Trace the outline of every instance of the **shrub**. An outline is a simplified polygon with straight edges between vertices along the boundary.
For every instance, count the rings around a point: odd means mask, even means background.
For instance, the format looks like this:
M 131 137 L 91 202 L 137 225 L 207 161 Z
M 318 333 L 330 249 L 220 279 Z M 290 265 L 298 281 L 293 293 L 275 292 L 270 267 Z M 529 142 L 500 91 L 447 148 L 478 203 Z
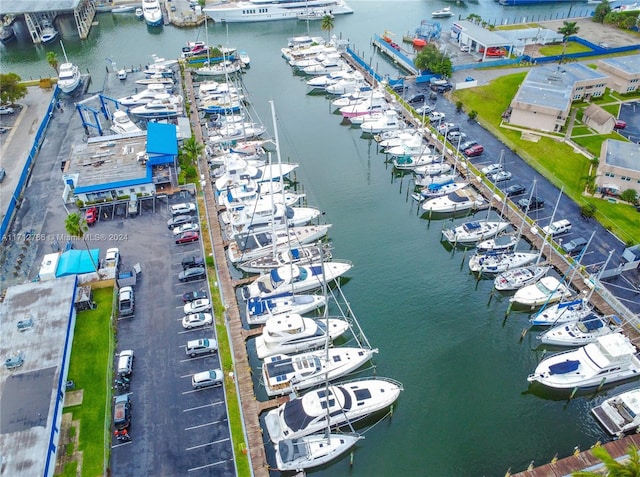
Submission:
M 638 195 L 636 190 L 634 189 L 626 189 L 619 195 L 620 199 L 631 204 L 635 205 L 638 199 Z

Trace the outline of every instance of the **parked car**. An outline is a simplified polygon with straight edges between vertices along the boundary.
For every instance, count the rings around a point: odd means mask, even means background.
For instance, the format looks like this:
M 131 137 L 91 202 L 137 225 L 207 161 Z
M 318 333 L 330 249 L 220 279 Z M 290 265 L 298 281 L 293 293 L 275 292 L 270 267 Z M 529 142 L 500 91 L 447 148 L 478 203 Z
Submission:
M 425 104 L 425 105 L 420 106 L 415 109 L 415 112 L 420 115 L 428 115 L 433 111 L 433 107 L 429 105 Z
M 190 314 L 208 311 L 211 310 L 212 307 L 209 299 L 202 298 L 204 299 L 200 299 L 194 300 L 185 304 L 183 308 L 185 314 Z
M 572 256 L 578 255 L 583 251 L 586 246 L 588 242 L 584 237 L 578 237 L 567 242 L 563 243 L 561 247 L 564 252 Z
M 2 106 L 0 106 L 0 115 L 4 115 L 13 114 L 15 111 L 12 107 Z
M 6 175 L 6 171 L 5 168 L 0 168 L 0 183 L 3 182 L 4 179 Z
M 445 115 L 446 114 L 438 111 L 431 111 L 433 112 L 429 113 L 428 117 L 431 122 L 436 122 L 441 120 L 444 119 Z
M 492 175 L 491 175 L 490 179 L 494 182 L 500 182 L 510 180 L 512 176 L 512 172 L 502 170 Z
M 447 84 L 431 84 L 430 87 L 431 90 L 438 93 L 444 93 L 450 91 L 453 87 L 454 86 L 449 83 L 445 83 Z
M 404 82 L 400 82 L 392 86 L 392 90 L 398 93 L 403 93 L 407 88 L 408 87 L 404 85 Z
M 468 148 L 463 151 L 464 155 L 468 157 L 475 157 L 481 155 L 484 151 L 484 150 L 483 146 L 479 144 L 476 144 Z
M 122 394 L 115 397 L 113 417 L 113 422 L 115 430 L 120 430 L 128 428 L 130 424 L 131 407 L 131 403 L 130 399 L 129 394 Z
M 534 195 L 531 199 L 525 198 L 520 199 L 517 203 L 520 208 L 525 212 L 527 212 L 531 210 L 535 210 L 540 209 L 544 207 L 544 199 Z
M 447 138 L 450 142 L 455 143 L 461 142 L 465 140 L 467 136 L 464 132 L 458 131 L 451 131 L 447 134 Z
M 172 218 L 167 221 L 167 225 L 169 229 L 172 229 L 180 225 L 193 222 L 193 217 L 189 215 L 179 215 Z
M 127 211 L 130 216 L 134 216 L 138 214 L 138 196 L 135 194 L 131 194 L 127 207 Z
M 208 298 L 208 293 L 204 290 L 195 290 L 193 291 L 187 292 L 182 295 L 182 298 L 184 303 L 203 298 Z
M 425 94 L 423 93 L 418 93 L 413 95 L 406 99 L 407 104 L 422 104 L 426 102 L 427 98 Z
M 192 378 L 192 385 L 194 389 L 215 386 L 222 386 L 224 379 L 224 375 L 220 369 L 214 369 L 194 374 Z
M 184 282 L 196 280 L 205 279 L 206 277 L 206 272 L 204 267 L 192 267 L 182 270 L 178 275 L 179 281 Z
M 175 243 L 178 244 L 182 244 L 194 242 L 199 240 L 199 233 L 195 231 L 187 231 L 189 232 L 184 232 L 175 238 Z
M 105 258 L 104 259 L 104 263 L 105 267 L 110 267 L 108 268 L 117 267 L 119 263 L 119 249 L 117 248 L 109 248 L 106 252 Z
M 127 376 L 132 373 L 132 369 L 134 357 L 134 352 L 130 349 L 122 350 L 119 354 L 117 364 L 117 374 L 121 376 Z
M 179 235 L 185 232 L 192 231 L 199 231 L 199 227 L 198 223 L 186 223 L 173 228 L 173 232 L 174 236 Z
M 460 145 L 460 150 L 463 151 L 479 143 L 475 140 L 468 140 L 466 141 Z
M 571 230 L 572 226 L 571 222 L 567 219 L 563 219 L 554 222 L 547 226 L 542 229 L 544 233 L 553 236 L 568 232 Z
M 182 320 L 182 324 L 185 329 L 191 329 L 197 327 L 201 327 L 206 326 L 212 324 L 213 320 L 212 314 L 208 313 L 199 313 L 193 314 L 185 315 Z
M 98 217 L 98 211 L 96 207 L 91 207 L 86 210 L 85 216 L 85 220 L 87 224 L 88 225 L 92 225 L 97 221 Z
M 186 354 L 192 358 L 196 357 L 198 355 L 215 353 L 217 350 L 217 340 L 208 338 L 202 338 L 204 339 L 191 340 L 187 342 L 186 347 Z
M 624 129 L 626 126 L 626 121 L 618 119 L 617 118 L 614 125 L 614 129 Z
M 184 270 L 188 268 L 199 267 L 204 267 L 204 260 L 202 257 L 198 256 L 188 256 L 184 258 L 183 258 L 181 262 L 181 263 L 183 270 Z
M 481 172 L 486 175 L 491 175 L 496 173 L 502 170 L 504 168 L 503 167 L 502 163 L 494 163 L 486 166 L 481 169 Z
M 526 187 L 521 184 L 513 184 L 505 189 L 505 193 L 507 197 L 511 197 L 515 196 L 520 195 L 526 192 Z
M 460 45 L 459 49 L 460 49 L 461 52 L 470 52 L 470 46 L 468 45 Z
M 132 286 L 124 286 L 119 289 L 118 294 L 118 307 L 120 316 L 126 316 L 134 314 L 135 307 L 134 292 Z
M 458 131 L 460 130 L 459 126 L 454 123 L 450 122 L 441 122 L 436 128 L 437 131 L 441 134 L 443 134 L 454 131 Z
M 196 211 L 196 205 L 193 203 L 181 203 L 170 206 L 170 210 L 173 216 L 180 215 L 191 214 Z

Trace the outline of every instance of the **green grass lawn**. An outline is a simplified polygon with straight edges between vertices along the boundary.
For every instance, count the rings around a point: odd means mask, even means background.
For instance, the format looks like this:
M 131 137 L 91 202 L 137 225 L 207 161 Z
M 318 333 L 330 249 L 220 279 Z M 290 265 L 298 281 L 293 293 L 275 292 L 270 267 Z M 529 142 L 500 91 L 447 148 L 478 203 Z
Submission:
M 544 56 L 554 56 L 563 54 L 563 44 L 561 43 L 559 44 L 553 44 L 544 46 L 539 49 L 539 53 Z M 587 52 L 591 52 L 592 49 L 577 42 L 569 41 L 566 49 L 565 54 L 569 54 Z
M 622 204 L 616 204 L 584 195 L 585 179 L 589 172 L 590 160 L 566 143 L 542 136 L 537 143 L 522 139 L 521 131 L 500 127 L 502 113 L 506 111 L 527 73 L 519 73 L 498 78 L 485 86 L 455 91 L 452 98 L 454 102 L 460 100 L 464 105 L 464 112 L 477 111 L 479 120 L 483 126 L 499 138 L 511 149 L 558 187 L 564 189 L 564 193 L 574 200 L 580 206 L 590 203 L 596 207 L 596 218 L 607 228 L 628 244 L 640 243 L 640 229 L 637 225 L 638 214 L 633 207 Z M 601 142 L 609 136 L 595 136 L 576 138 L 576 142 L 594 155 L 599 158 Z M 614 95 L 606 94 L 606 103 L 615 101 Z M 586 130 L 581 127 L 578 132 L 582 133 Z M 621 138 L 615 134 L 611 137 Z M 577 107 L 585 107 L 582 103 Z
M 82 476 L 91 477 L 103 475 L 106 458 L 108 463 L 110 439 L 107 434 L 110 429 L 108 425 L 111 409 L 111 393 L 110 386 L 113 350 L 113 330 L 111 324 L 113 297 L 113 287 L 93 290 L 93 298 L 97 305 L 97 309 L 79 312 L 77 316 L 69 372 L 69 379 L 74 381 L 76 390 L 83 389 L 83 400 L 81 405 L 64 408 L 64 412 L 72 412 L 74 420 L 80 420 L 79 441 L 79 450 L 83 452 L 82 463 Z M 64 476 L 75 476 L 77 464 L 70 464 L 65 467 Z

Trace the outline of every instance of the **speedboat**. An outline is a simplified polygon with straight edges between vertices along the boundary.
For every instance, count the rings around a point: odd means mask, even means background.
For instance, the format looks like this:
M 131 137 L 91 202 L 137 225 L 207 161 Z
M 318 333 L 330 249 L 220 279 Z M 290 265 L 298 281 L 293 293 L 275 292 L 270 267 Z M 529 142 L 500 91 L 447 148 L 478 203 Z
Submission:
M 349 260 L 330 260 L 332 261 L 316 262 L 307 265 L 293 264 L 280 267 L 260 276 L 254 281 L 242 289 L 243 298 L 247 299 L 255 297 L 265 298 L 285 294 L 292 294 L 318 289 L 347 273 L 353 266 Z
M 357 347 L 332 347 L 334 348 L 316 350 L 294 355 L 277 354 L 264 359 L 262 366 L 263 382 L 268 396 L 285 395 L 341 378 L 359 368 L 371 358 L 379 350 Z M 322 321 L 325 318 L 317 318 Z
M 557 324 L 576 321 L 588 315 L 592 312 L 592 308 L 586 299 L 581 298 L 564 300 L 550 307 L 546 307 L 541 310 L 530 319 L 531 324 L 535 326 L 553 326 Z
M 572 347 L 584 345 L 596 341 L 599 337 L 614 333 L 622 332 L 622 321 L 617 316 L 613 315 L 605 317 L 592 313 L 574 322 L 559 325 L 549 329 L 537 336 L 541 343 L 547 345 Z
M 126 97 L 118 98 L 117 101 L 120 105 L 130 107 L 145 104 L 155 99 L 158 94 L 166 94 L 168 89 L 167 84 L 153 83 L 148 85 L 145 89 L 132 95 Z
M 235 263 L 261 257 L 273 253 L 274 249 L 279 250 L 290 247 L 294 244 L 307 244 L 319 240 L 327 234 L 331 224 L 309 226 L 281 228 L 274 231 L 262 232 L 254 232 L 237 235 L 227 248 L 227 254 L 230 261 Z
M 447 18 L 453 16 L 453 13 L 450 7 L 445 7 L 441 9 L 436 11 L 432 11 L 432 18 Z
M 496 276 L 494 280 L 494 287 L 500 291 L 510 291 L 517 290 L 525 286 L 535 283 L 549 272 L 550 267 L 546 266 L 542 266 L 530 265 L 531 266 L 516 267 L 503 272 Z
M 478 253 L 471 256 L 468 265 L 471 272 L 482 274 L 494 274 L 501 273 L 514 268 L 522 267 L 535 261 L 538 257 L 538 253 L 528 252 L 507 251 L 505 252 Z
M 606 399 L 599 405 L 592 408 L 591 412 L 602 427 L 612 436 L 621 437 L 626 434 L 635 433 L 640 425 L 640 388 L 635 388 L 630 390 Z
M 526 378 L 530 382 L 536 382 L 548 387 L 561 390 L 588 389 L 634 378 L 640 377 L 640 359 L 636 356 L 637 350 L 628 338 L 619 332 L 600 337 L 595 341 L 579 348 L 558 353 L 543 359 L 538 365 L 533 373 Z
M 254 22 L 285 20 L 297 20 L 300 14 L 306 13 L 309 9 L 326 11 L 333 16 L 352 13 L 354 12 L 344 0 L 310 0 L 303 2 L 296 0 L 285 0 L 275 3 L 266 2 L 259 0 L 243 0 L 238 2 L 228 3 L 219 3 L 203 9 L 203 13 L 205 13 L 217 23 Z
M 271 441 L 276 443 L 284 439 L 293 439 L 318 432 L 330 427 L 335 427 L 356 421 L 388 407 L 394 403 L 403 389 L 402 385 L 396 381 L 388 378 L 376 377 L 349 381 L 309 391 L 303 395 L 292 399 L 267 413 L 265 417 L 265 424 Z
M 469 188 L 463 188 L 444 196 L 435 198 L 425 201 L 422 205 L 422 210 L 438 213 L 452 213 L 477 209 L 486 203 L 480 194 Z
M 159 0 L 142 0 L 142 4 L 143 16 L 148 26 L 158 26 L 162 25 L 163 21 L 163 17 L 162 12 L 160 6 Z
M 236 267 L 247 273 L 263 273 L 279 267 L 291 264 L 318 262 L 320 260 L 330 260 L 332 256 L 328 244 L 316 243 L 299 246 L 295 246 L 289 249 L 282 250 L 274 254 L 241 263 Z
M 246 319 L 248 325 L 253 325 L 264 324 L 269 317 L 282 314 L 304 314 L 318 309 L 326 305 L 327 301 L 326 297 L 322 295 L 299 295 L 285 295 L 277 297 L 265 298 L 261 298 L 257 297 L 248 299 L 246 303 Z
M 263 359 L 278 354 L 296 353 L 321 347 L 327 343 L 332 341 L 346 332 L 351 325 L 343 318 L 333 317 L 318 319 L 303 317 L 298 314 L 289 313 L 273 316 L 268 318 L 260 335 L 256 337 L 256 350 L 258 359 Z
M 117 134 L 123 135 L 124 134 L 141 133 L 143 132 L 129 117 L 125 111 L 119 110 L 115 110 L 112 116 L 112 123 L 111 130 Z
M 244 68 L 248 68 L 250 65 L 250 57 L 246 51 L 242 50 L 240 50 L 237 55 L 238 59 Z
M 478 221 L 467 222 L 453 228 L 445 229 L 441 233 L 447 241 L 452 244 L 469 245 L 473 245 L 482 240 L 495 236 L 506 229 L 510 224 L 509 222 L 501 221 L 477 220 Z
M 297 472 L 326 464 L 342 455 L 355 445 L 362 437 L 358 435 L 353 435 L 341 433 L 335 434 L 320 433 L 293 439 L 283 439 L 274 444 L 277 468 L 281 472 L 292 471 Z
M 510 302 L 521 305 L 533 307 L 543 305 L 549 303 L 554 303 L 571 296 L 571 291 L 555 277 L 551 276 L 545 276 L 534 284 L 526 286 L 518 290 L 514 296 L 510 298 Z
M 81 75 L 78 66 L 74 64 L 69 62 L 65 62 L 60 65 L 58 73 L 58 80 L 57 84 L 61 91 L 65 93 L 71 93 L 77 88 L 80 83 Z
M 55 40 L 58 36 L 58 32 L 52 25 L 52 24 L 47 21 L 43 21 L 41 28 L 41 32 L 40 39 L 42 43 L 49 43 Z
M 139 20 L 145 19 L 144 18 L 144 12 L 142 8 L 141 7 L 137 7 L 135 10 L 135 17 Z

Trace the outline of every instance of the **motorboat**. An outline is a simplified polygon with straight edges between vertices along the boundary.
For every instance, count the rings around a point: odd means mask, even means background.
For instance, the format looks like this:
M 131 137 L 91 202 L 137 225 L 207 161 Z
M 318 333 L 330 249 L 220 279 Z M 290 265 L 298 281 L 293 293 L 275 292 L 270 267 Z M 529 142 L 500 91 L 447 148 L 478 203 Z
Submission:
M 540 279 L 547 274 L 551 267 L 548 266 L 544 266 L 531 265 L 527 266 L 512 268 L 497 275 L 494 280 L 494 286 L 496 290 L 503 291 L 510 291 L 517 290 L 525 286 L 535 283 Z
M 361 115 L 355 116 L 348 118 L 349 123 L 353 126 L 360 127 L 363 123 L 367 122 L 380 121 L 384 120 L 386 109 L 381 109 L 377 110 L 375 109 L 371 111 Z M 397 128 L 386 130 L 380 132 L 397 131 L 401 131 L 401 129 Z
M 276 3 L 266 2 L 259 0 L 243 0 L 238 2 L 228 3 L 220 3 L 204 8 L 203 12 L 218 23 L 255 22 L 285 20 L 298 20 L 299 14 L 306 13 L 309 9 L 326 11 L 333 15 L 354 13 L 350 6 L 343 0 L 308 0 L 304 2 L 297 0 L 284 0 Z
M 466 182 L 455 182 L 451 180 L 443 184 L 434 183 L 422 188 L 419 193 L 415 193 L 411 196 L 417 201 L 421 201 L 443 196 L 467 187 L 470 184 Z
M 543 308 L 530 319 L 532 326 L 554 326 L 558 324 L 572 322 L 576 321 L 588 315 L 592 312 L 592 308 L 588 301 L 581 297 L 574 299 L 570 299 L 564 300 L 552 306 Z
M 308 85 L 311 91 L 321 91 L 326 92 L 326 88 L 331 85 L 335 84 L 344 78 L 353 74 L 351 67 L 345 66 L 344 68 L 324 75 L 319 75 L 312 78 L 306 81 L 307 87 Z
M 298 164 L 291 163 L 269 164 L 263 166 L 257 167 L 250 166 L 245 163 L 244 165 L 238 165 L 231 169 L 227 168 L 221 176 L 217 178 L 214 184 L 215 188 L 218 192 L 226 191 L 230 187 L 242 180 L 252 179 L 258 183 L 276 181 L 286 176 L 298 167 Z
M 143 73 L 148 77 L 152 76 L 169 77 L 173 78 L 175 74 L 174 68 L 177 64 L 177 60 L 173 59 L 166 59 L 162 57 L 158 57 L 156 54 L 152 54 L 153 62 L 145 66 Z
M 111 13 L 116 14 L 128 13 L 135 12 L 136 8 L 136 5 L 118 5 L 120 6 L 115 6 L 111 9 Z
M 296 353 L 321 347 L 345 333 L 350 327 L 349 322 L 342 318 L 333 317 L 318 319 L 303 317 L 298 314 L 289 313 L 273 316 L 267 319 L 261 334 L 255 338 L 256 350 L 258 359 L 262 359 L 279 354 Z
M 378 377 L 353 380 L 309 391 L 303 395 L 292 399 L 267 413 L 265 417 L 265 424 L 271 441 L 276 443 L 284 439 L 293 439 L 318 432 L 330 427 L 335 427 L 349 423 L 353 423 L 376 412 L 389 407 L 396 401 L 403 389 L 402 385 L 398 382 L 388 378 Z
M 236 73 L 240 71 L 241 67 L 240 63 L 236 61 L 232 62 L 228 60 L 223 61 L 218 63 L 212 64 L 206 64 L 199 68 L 195 69 L 195 71 L 198 75 L 205 76 L 224 76 Z
M 164 118 L 175 117 L 182 112 L 182 96 L 178 95 L 161 94 L 156 96 L 156 98 L 145 104 L 135 107 L 130 110 L 131 114 L 144 118 Z
M 453 228 L 444 229 L 442 232 L 443 237 L 451 244 L 468 245 L 475 245 L 476 243 L 497 235 L 506 229 L 511 224 L 505 221 L 477 220 L 476 221 L 466 222 Z
M 225 223 L 224 230 L 228 239 L 234 238 L 237 234 L 249 231 L 249 230 L 256 231 L 268 229 L 278 225 L 289 226 L 302 226 L 313 221 L 321 215 L 321 211 L 313 207 L 295 207 L 287 206 L 280 202 L 273 202 L 267 198 L 255 200 L 253 204 L 248 204 L 244 207 L 238 208 L 232 211 L 225 211 L 220 214 L 221 220 Z
M 515 248 L 519 240 L 519 236 L 512 234 L 499 234 L 496 236 L 480 241 L 476 246 L 476 251 L 480 253 L 497 253 Z
M 0 29 L 0 42 L 7 43 L 16 38 L 14 28 L 10 25 L 2 25 Z
M 57 85 L 63 93 L 71 93 L 80 85 L 81 75 L 78 66 L 70 62 L 65 62 L 60 65 L 58 72 L 58 78 Z
M 579 348 L 558 353 L 543 359 L 538 365 L 533 373 L 526 378 L 530 382 L 536 382 L 554 389 L 567 390 L 596 388 L 608 384 L 640 377 L 640 360 L 637 356 L 637 351 L 635 347 L 627 337 L 620 333 L 614 333 L 600 337 L 595 341 Z
M 241 64 L 244 68 L 248 68 L 250 65 L 250 57 L 246 51 L 242 50 L 240 50 L 237 55 L 237 59 L 239 60 Z
M 379 350 L 359 347 L 335 347 L 326 349 L 321 349 L 294 355 L 278 354 L 265 358 L 262 365 L 263 383 L 268 396 L 274 396 L 285 395 L 307 389 L 343 377 L 359 368 L 372 358 Z M 322 321 L 325 318 L 317 318 Z
M 392 148 L 406 145 L 415 146 L 416 143 L 425 144 L 424 129 L 409 129 L 407 130 L 395 130 L 384 132 L 374 136 L 374 138 L 383 152 L 388 153 L 393 155 L 393 152 L 390 152 Z M 396 155 L 403 155 L 401 153 Z
M 168 88 L 172 88 L 175 83 L 174 77 L 169 77 L 162 74 L 162 73 L 157 72 L 147 76 L 146 78 L 142 78 L 135 80 L 135 84 L 148 85 L 155 84 L 157 83 L 165 85 Z
M 294 295 L 285 295 L 277 297 L 263 298 L 251 298 L 246 301 L 246 320 L 248 325 L 256 325 L 266 323 L 267 319 L 272 316 L 284 314 L 298 314 L 302 315 L 319 309 L 325 306 L 327 302 L 326 296 L 321 295 L 298 294 Z
M 359 126 L 363 133 L 372 134 L 378 133 L 386 130 L 397 129 L 402 129 L 406 127 L 406 123 L 400 118 L 395 110 L 391 109 L 386 109 L 383 116 L 380 119 L 367 121 L 364 122 Z M 380 108 L 385 108 L 386 106 L 381 105 Z
M 212 96 L 202 100 L 200 104 L 199 109 L 203 111 L 207 114 L 215 114 L 230 115 L 239 112 L 242 107 L 242 102 L 240 96 L 228 94 L 216 97 Z
M 167 85 L 159 83 L 154 83 L 147 85 L 147 87 L 141 91 L 129 96 L 118 98 L 116 101 L 122 106 L 130 107 L 133 106 L 137 106 L 148 103 L 156 98 L 158 94 L 167 94 L 168 90 Z
M 311 264 L 292 264 L 279 267 L 264 274 L 242 289 L 243 298 L 261 297 L 262 298 L 276 296 L 283 294 L 300 293 L 307 291 L 316 290 L 336 280 L 349 271 L 353 266 L 349 260 L 330 260 L 332 261 L 315 262 Z
M 558 325 L 545 331 L 537 336 L 541 343 L 547 345 L 572 347 L 581 346 L 596 341 L 599 337 L 614 333 L 619 333 L 623 331 L 622 326 L 622 321 L 616 315 L 610 315 L 605 317 L 592 313 L 576 321 Z
M 143 132 L 129 117 L 125 111 L 121 110 L 115 110 L 112 116 L 112 122 L 111 129 L 114 133 L 122 135 L 127 134 L 135 134 Z
M 301 69 L 304 74 L 312 76 L 322 76 L 334 72 L 344 70 L 348 65 L 341 59 L 329 58 L 315 64 L 307 66 Z
M 505 252 L 477 253 L 471 256 L 468 264 L 470 271 L 480 274 L 498 274 L 516 268 L 522 267 L 533 262 L 538 258 L 539 254 L 531 252 L 507 251 Z
M 513 303 L 533 307 L 557 302 L 572 295 L 571 291 L 555 277 L 551 276 L 545 276 L 534 284 L 520 288 L 510 300 Z
M 299 70 L 307 66 L 315 65 L 327 58 L 339 58 L 340 54 L 334 46 L 322 44 L 318 44 L 302 49 L 292 51 L 288 60 L 289 65 L 295 69 Z
M 325 10 L 309 10 L 307 11 L 298 13 L 297 18 L 303 21 L 316 21 L 321 20 L 326 17 L 333 19 L 334 15 Z
M 592 408 L 591 411 L 595 418 L 608 434 L 617 437 L 621 437 L 626 434 L 636 433 L 640 423 L 640 388 L 635 388 L 606 399 L 600 404 Z
M 444 7 L 444 8 L 432 12 L 432 18 L 448 18 L 454 15 L 450 7 Z
M 345 118 L 349 119 L 356 116 L 389 110 L 389 105 L 385 98 L 370 97 L 368 101 L 354 105 L 340 108 L 340 114 Z M 374 133 L 386 130 L 385 128 L 374 131 L 369 131 Z M 396 114 L 396 120 L 397 118 L 397 112 Z
M 477 209 L 484 205 L 485 201 L 482 196 L 470 188 L 463 188 L 444 196 L 438 197 L 425 201 L 422 205 L 422 210 L 438 213 L 452 213 Z
M 318 433 L 294 439 L 283 439 L 274 445 L 277 469 L 282 472 L 291 471 L 297 472 L 326 464 L 337 458 L 353 447 L 362 437 L 358 435 L 339 433 L 335 434 L 331 433 Z
M 139 20 L 143 20 L 144 18 L 144 12 L 142 8 L 143 7 L 137 7 L 135 10 L 135 17 Z
M 361 96 L 366 96 L 366 93 L 371 94 L 372 89 L 365 80 L 362 74 L 358 71 L 353 71 L 353 72 L 345 75 L 332 84 L 326 86 L 324 91 L 328 94 L 335 95 L 342 95 L 355 93 Z M 335 107 L 341 107 L 340 105 Z
M 438 155 L 431 154 L 427 148 L 427 153 L 411 156 L 412 155 L 394 157 L 391 162 L 396 170 L 407 170 L 414 171 L 419 168 L 424 171 L 429 171 L 429 175 L 436 175 L 447 172 L 451 170 L 451 165 L 445 162 L 440 162 L 441 157 Z
M 204 41 L 188 41 L 185 46 L 181 50 L 181 58 L 189 58 L 195 56 L 202 55 L 206 55 L 208 51 L 209 47 Z
M 415 134 L 413 137 L 400 144 L 393 146 L 384 148 L 383 151 L 387 155 L 399 157 L 419 155 L 432 152 L 427 141 L 419 134 Z
M 239 140 L 255 138 L 260 136 L 266 132 L 266 128 L 262 125 L 252 122 L 242 122 L 244 123 L 235 124 L 221 129 L 209 135 L 207 142 L 212 145 L 224 143 L 232 143 Z
M 237 268 L 247 273 L 263 273 L 282 266 L 292 264 L 317 262 L 321 260 L 330 260 L 332 256 L 328 244 L 318 243 L 314 243 L 300 246 L 295 246 L 289 249 L 282 250 L 272 255 L 268 255 L 257 259 L 251 260 L 238 264 Z
M 153 27 L 162 25 L 163 21 L 163 17 L 162 12 L 160 6 L 159 0 L 142 0 L 143 17 L 147 25 Z
M 339 109 L 346 107 L 364 103 L 372 97 L 384 98 L 384 94 L 378 91 L 369 89 L 370 90 L 363 90 L 359 89 L 349 93 L 343 94 L 338 98 L 332 101 L 331 104 L 332 108 Z
M 274 253 L 274 249 L 278 250 L 291 247 L 294 244 L 308 244 L 319 240 L 327 234 L 331 224 L 325 224 L 321 225 L 309 225 L 301 227 L 290 227 L 277 229 L 273 231 L 240 234 L 230 243 L 227 249 L 227 253 L 229 260 L 233 263 L 250 260 Z
M 53 41 L 57 38 L 59 34 L 58 32 L 49 21 L 43 21 L 41 27 L 40 41 L 45 44 Z

